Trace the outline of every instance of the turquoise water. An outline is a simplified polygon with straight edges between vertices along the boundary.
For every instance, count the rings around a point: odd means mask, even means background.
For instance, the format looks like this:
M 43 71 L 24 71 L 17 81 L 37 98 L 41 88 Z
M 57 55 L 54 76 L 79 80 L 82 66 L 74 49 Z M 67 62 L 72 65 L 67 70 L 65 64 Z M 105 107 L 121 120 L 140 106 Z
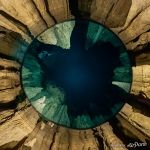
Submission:
M 125 103 L 125 96 L 129 93 L 132 80 L 132 70 L 127 52 L 122 42 L 114 33 L 98 23 L 87 20 L 71 20 L 57 25 L 40 34 L 30 45 L 24 58 L 21 75 L 22 77 L 22 85 L 27 96 L 30 102 L 44 120 L 50 121 L 63 126 L 76 129 L 86 129 L 95 127 L 107 121 L 119 112 Z

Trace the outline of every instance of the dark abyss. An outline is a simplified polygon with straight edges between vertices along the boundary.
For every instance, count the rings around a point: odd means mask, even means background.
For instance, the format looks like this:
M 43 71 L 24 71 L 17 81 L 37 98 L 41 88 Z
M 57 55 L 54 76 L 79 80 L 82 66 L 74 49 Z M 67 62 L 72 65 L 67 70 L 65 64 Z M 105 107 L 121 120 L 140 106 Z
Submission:
M 124 97 L 127 94 L 124 90 L 117 86 L 112 84 L 114 73 L 114 69 L 122 65 L 119 58 L 120 54 L 120 48 L 116 47 L 110 42 L 102 42 L 98 41 L 91 47 L 86 50 L 85 45 L 87 38 L 87 32 L 89 24 L 89 21 L 85 20 L 84 21 L 76 20 L 75 25 L 70 38 L 70 42 L 71 46 L 69 50 L 67 50 L 55 45 L 51 45 L 42 43 L 37 40 L 35 40 L 33 45 L 30 48 L 31 53 L 36 57 L 37 61 L 40 65 L 44 73 L 42 80 L 43 88 L 47 83 L 51 83 L 64 90 L 65 95 L 65 99 L 64 104 L 68 107 L 67 112 L 70 122 L 70 128 L 77 128 L 74 121 L 78 116 L 82 116 L 84 114 L 90 116 L 91 120 L 94 122 L 94 126 L 99 125 L 99 122 L 104 122 L 108 120 L 98 121 L 94 117 L 101 115 L 108 116 L 109 119 L 114 115 L 111 110 L 112 107 L 117 104 L 121 104 L 117 110 L 116 108 L 116 114 L 121 108 L 125 104 Z M 50 118 L 51 121 L 55 121 Z

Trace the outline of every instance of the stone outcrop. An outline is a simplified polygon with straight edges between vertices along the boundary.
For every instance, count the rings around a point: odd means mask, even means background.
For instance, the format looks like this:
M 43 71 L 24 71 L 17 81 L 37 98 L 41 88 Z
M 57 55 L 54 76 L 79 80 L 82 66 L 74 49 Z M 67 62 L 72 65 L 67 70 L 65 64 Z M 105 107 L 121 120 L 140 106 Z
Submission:
M 12 17 L 13 17 L 14 21 L 19 22 L 22 26 L 26 27 L 26 29 L 30 31 L 33 36 L 35 36 L 47 28 L 47 27 L 44 21 L 43 22 L 43 18 L 41 18 L 39 12 L 37 8 L 34 4 L 33 1 L 29 0 L 23 0 L 19 1 L 17 0 L 9 1 L 5 0 L 1 0 L 0 3 L 1 6 L 0 9 L 1 10 L 5 13 Z
M 0 74 L 0 105 L 6 104 L 16 100 L 16 98 L 19 94 L 21 90 L 20 83 L 19 70 L 20 66 L 17 62 L 4 59 L 0 59 L 0 67 L 1 65 Z
M 150 125 L 149 127 L 150 121 L 150 117 L 143 114 L 142 113 L 144 112 L 139 113 L 135 111 L 134 110 L 132 106 L 128 104 L 126 104 L 117 116 L 117 117 L 124 129 L 125 131 L 126 129 L 126 133 L 130 133 L 134 138 L 134 136 L 139 139 L 143 142 L 145 142 L 150 141 Z
M 125 0 L 94 0 L 92 1 L 91 10 L 91 18 L 97 21 L 102 23 L 111 28 L 119 27 L 123 25 L 124 25 L 125 22 L 129 11 L 131 6 L 132 1 L 130 0 L 127 1 Z
M 0 134 L 2 138 L 1 137 L 0 144 L 0 149 L 5 149 L 9 148 L 13 149 L 14 148 L 23 140 L 31 133 L 34 128 L 36 124 L 38 119 L 38 115 L 37 114 L 33 109 L 34 108 L 28 108 L 23 111 L 19 112 L 21 111 L 16 112 L 12 118 L 10 118 L 6 121 L 0 125 Z
M 140 94 L 140 92 L 146 93 L 145 94 L 147 98 L 150 98 L 150 65 L 145 65 L 141 66 L 133 67 L 133 79 L 131 91 L 133 93 L 136 95 Z
M 117 137 L 113 131 L 113 130 L 110 124 L 108 122 L 104 124 L 97 128 L 97 129 L 99 132 L 99 133 L 103 139 L 104 147 L 104 149 L 113 150 L 119 149 L 120 150 L 127 150 L 126 145 Z
M 41 0 L 43 1 L 39 0 L 33 0 L 34 4 L 36 5 L 37 9 L 40 13 L 41 17 L 42 17 L 44 22 L 46 23 L 47 27 L 50 27 L 56 23 L 55 21 L 55 17 L 54 19 L 50 14 L 47 3 L 45 2 L 47 1 Z
M 91 149 L 99 149 L 99 145 L 97 140 L 95 138 L 92 130 L 81 131 L 68 129 L 66 128 L 56 126 L 51 123 L 48 123 L 46 124 L 42 122 L 40 122 L 29 136 L 25 141 L 20 150 L 29 149 L 35 149 L 39 150 L 43 148 L 44 149 L 59 149 L 63 150 L 70 149 L 76 150 Z
M 54 21 L 55 19 L 55 23 L 58 23 L 68 19 L 71 19 L 72 17 L 71 12 L 70 14 L 69 4 L 69 0 L 48 0 L 46 4 L 48 5 L 47 8 L 48 6 L 48 10 L 50 15 L 53 19 Z
M 5 28 L 11 31 L 15 31 L 13 32 L 18 33 L 22 36 L 22 38 L 28 42 L 32 41 L 31 40 L 31 36 L 27 34 L 29 33 L 29 32 L 27 28 L 23 26 L 23 28 L 21 24 L 13 20 L 15 18 L 11 18 L 11 20 L 7 17 L 3 15 L 2 11 L 0 14 L 0 21 L 1 31 L 3 31 L 7 32 L 1 28 Z M 4 32 L 3 32 L 3 36 L 2 36 L 0 37 L 4 37 L 5 33 L 4 35 Z M 2 34 L 2 32 L 0 33 Z
M 142 0 L 136 1 L 137 0 L 132 0 L 132 4 L 127 17 L 126 20 L 125 24 L 122 27 L 116 28 L 116 32 L 118 33 L 120 37 L 124 42 L 129 50 L 140 50 L 144 47 L 143 46 L 147 45 L 148 42 L 149 44 L 149 28 L 150 30 L 149 21 L 149 16 L 148 18 L 150 11 L 150 1 L 148 0 L 140 1 Z

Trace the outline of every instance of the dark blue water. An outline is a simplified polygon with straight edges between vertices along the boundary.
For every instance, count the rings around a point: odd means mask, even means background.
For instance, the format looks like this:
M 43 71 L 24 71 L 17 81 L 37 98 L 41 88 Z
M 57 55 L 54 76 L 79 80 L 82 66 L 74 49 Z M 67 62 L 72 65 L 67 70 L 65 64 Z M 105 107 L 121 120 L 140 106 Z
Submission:
M 37 44 L 36 48 L 30 49 L 31 55 L 37 58 L 37 63 L 41 65 L 41 69 L 43 72 L 43 77 L 41 81 L 43 88 L 47 83 L 54 85 L 63 91 L 65 95 L 64 101 L 63 105 L 67 106 L 67 112 L 70 123 L 66 123 L 66 118 L 64 118 L 64 122 L 62 121 L 60 122 L 54 119 L 55 117 L 46 118 L 51 121 L 69 127 L 76 128 L 80 128 L 80 125 L 75 120 L 84 114 L 87 118 L 87 116 L 92 120 L 89 124 L 87 120 L 85 128 L 87 128 L 95 126 L 106 121 L 119 111 L 125 103 L 124 98 L 125 91 L 119 87 L 112 84 L 115 69 L 122 66 L 120 59 L 120 47 L 116 47 L 114 44 L 109 41 L 102 42 L 98 41 L 88 49 L 86 48 L 87 34 L 89 25 L 89 21 L 76 21 L 75 26 L 72 32 L 70 39 L 70 49 L 68 50 L 64 49 L 59 46 L 55 45 L 51 45 L 42 43 L 36 40 L 32 44 Z M 105 117 L 98 120 L 94 118 L 99 116 L 103 116 Z M 117 106 L 116 110 L 115 112 L 113 106 Z M 24 64 L 26 63 L 27 59 L 25 59 Z M 114 34 L 111 31 L 110 34 Z M 108 34 L 104 36 L 109 36 Z M 82 125 L 81 128 L 84 128 Z M 32 50 L 34 51 L 32 54 Z M 63 120 L 63 118 L 60 119 Z

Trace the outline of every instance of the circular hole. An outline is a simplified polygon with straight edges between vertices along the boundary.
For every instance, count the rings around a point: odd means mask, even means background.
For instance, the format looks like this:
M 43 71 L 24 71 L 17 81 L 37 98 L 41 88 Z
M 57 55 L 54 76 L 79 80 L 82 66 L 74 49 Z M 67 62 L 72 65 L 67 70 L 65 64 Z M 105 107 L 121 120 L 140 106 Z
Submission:
M 31 104 L 44 119 L 48 121 L 51 121 L 59 125 L 75 129 L 86 129 L 95 127 L 107 121 L 117 114 L 123 106 L 125 102 L 125 96 L 130 90 L 132 79 L 132 70 L 127 52 L 125 47 L 119 38 L 110 30 L 99 23 L 88 20 L 70 20 L 56 25 L 48 29 L 35 38 L 29 47 L 23 61 L 21 75 L 23 88 Z

